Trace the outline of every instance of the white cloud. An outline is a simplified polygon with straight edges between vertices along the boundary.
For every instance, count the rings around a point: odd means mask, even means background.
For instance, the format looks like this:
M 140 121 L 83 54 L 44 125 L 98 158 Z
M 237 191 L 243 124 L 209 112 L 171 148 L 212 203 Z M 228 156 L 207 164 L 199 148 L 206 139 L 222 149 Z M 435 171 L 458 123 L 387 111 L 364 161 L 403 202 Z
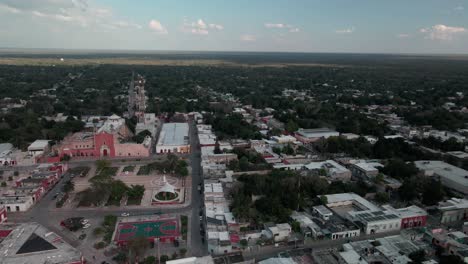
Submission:
M 408 38 L 411 36 L 409 34 L 401 33 L 403 34 L 398 34 L 397 37 L 400 38 Z
M 464 9 L 464 7 L 462 6 L 458 6 L 453 9 L 456 11 L 463 11 Z
M 241 35 L 240 40 L 241 38 L 241 41 L 249 42 L 253 42 L 256 41 L 256 37 L 254 35 L 248 34 L 244 34 L 246 35 Z
M 355 27 L 350 27 L 352 28 L 340 29 L 336 30 L 335 32 L 338 34 L 349 34 L 354 33 L 355 29 Z
M 286 26 L 285 24 L 279 23 L 266 23 L 263 25 L 267 28 L 285 28 Z
M 21 13 L 23 12 L 19 9 L 5 4 L 0 3 L 0 11 L 2 11 L 10 13 L 17 14 Z
M 217 24 L 209 24 L 209 28 L 218 30 L 222 30 L 225 28 L 221 25 Z
M 157 20 L 154 20 L 154 19 L 150 21 L 148 25 L 150 29 L 159 34 L 167 34 L 168 32 L 166 28 Z
M 224 29 L 223 25 L 212 23 L 207 24 L 204 20 L 200 19 L 194 22 L 188 22 L 185 18 L 182 27 L 182 31 L 188 33 L 190 33 L 196 35 L 207 35 L 212 31 L 220 31 Z
M 300 29 L 294 26 L 289 24 L 277 23 L 264 23 L 264 27 L 270 29 L 286 29 L 290 32 L 292 33 L 296 33 L 300 31 Z
M 428 28 L 423 28 L 418 31 L 422 33 L 426 34 L 425 38 L 433 40 L 437 40 L 448 41 L 452 40 L 456 35 L 462 34 L 467 32 L 467 29 L 462 27 L 457 27 L 447 26 L 442 24 L 438 24 Z
M 84 28 L 90 28 L 93 30 L 101 28 L 108 29 L 120 29 L 124 28 L 137 29 L 141 29 L 142 26 L 132 22 L 122 20 L 115 18 L 110 9 L 93 6 L 91 6 L 88 0 L 8 0 L 0 0 L 0 11 L 4 10 L 15 14 L 34 17 L 38 19 L 50 20 L 52 23 L 48 26 L 52 29 L 66 24 L 74 26 L 80 26 Z

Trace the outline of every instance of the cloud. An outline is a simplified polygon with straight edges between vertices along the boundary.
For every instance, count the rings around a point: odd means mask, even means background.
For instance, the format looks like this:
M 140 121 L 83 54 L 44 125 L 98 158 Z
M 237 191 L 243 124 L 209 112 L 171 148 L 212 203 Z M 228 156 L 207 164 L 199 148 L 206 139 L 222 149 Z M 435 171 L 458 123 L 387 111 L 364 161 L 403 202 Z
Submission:
M 449 41 L 454 39 L 453 38 L 457 35 L 462 34 L 467 32 L 467 29 L 462 27 L 457 27 L 447 26 L 442 24 L 438 24 L 428 28 L 421 28 L 418 32 L 426 34 L 425 38 L 433 40 Z
M 352 28 L 340 29 L 336 30 L 335 33 L 340 34 L 350 34 L 354 33 L 355 29 L 355 27 L 350 27 Z
M 209 28 L 218 30 L 222 30 L 225 28 L 221 25 L 217 24 L 209 24 Z
M 408 38 L 411 36 L 409 34 L 401 33 L 403 34 L 399 34 L 398 33 L 397 38 Z
M 4 10 L 11 13 L 27 16 L 35 18 L 53 21 L 49 26 L 52 28 L 66 24 L 74 26 L 79 26 L 85 28 L 97 29 L 101 28 L 106 29 L 120 29 L 124 28 L 137 29 L 141 29 L 142 26 L 132 22 L 115 18 L 110 9 L 91 6 L 89 0 L 23 0 L 19 1 L 15 0 L 0 0 L 0 11 Z
M 266 23 L 263 25 L 267 28 L 285 28 L 286 26 L 285 24 L 279 23 Z
M 300 29 L 294 26 L 289 24 L 277 23 L 264 23 L 264 27 L 270 29 L 286 29 L 290 32 L 292 33 L 296 33 L 300 31 Z
M 2 11 L 10 13 L 17 14 L 21 13 L 23 12 L 19 9 L 5 4 L 0 3 L 0 11 Z
M 207 35 L 212 31 L 220 31 L 224 29 L 223 25 L 212 23 L 207 24 L 204 20 L 200 19 L 196 21 L 192 22 L 190 22 L 185 19 L 184 20 L 182 30 L 183 32 L 190 33 L 196 35 Z
M 154 19 L 150 21 L 148 25 L 151 30 L 159 34 L 168 34 L 168 32 L 166 28 L 157 20 L 154 20 Z
M 463 11 L 464 9 L 464 7 L 462 6 L 458 6 L 453 9 L 456 11 Z
M 249 42 L 253 42 L 256 41 L 256 37 L 253 35 L 249 34 L 245 34 L 240 36 L 241 41 Z

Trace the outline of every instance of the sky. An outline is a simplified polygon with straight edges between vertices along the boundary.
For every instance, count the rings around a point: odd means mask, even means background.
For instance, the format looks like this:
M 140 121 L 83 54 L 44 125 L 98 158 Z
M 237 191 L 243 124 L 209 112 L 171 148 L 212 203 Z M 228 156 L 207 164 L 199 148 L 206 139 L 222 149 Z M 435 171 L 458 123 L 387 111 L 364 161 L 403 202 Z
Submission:
M 468 54 L 468 0 L 197 0 L 0 0 L 0 47 L 6 48 L 101 49 L 124 50 L 236 51 L 329 52 L 374 53 L 393 53 Z

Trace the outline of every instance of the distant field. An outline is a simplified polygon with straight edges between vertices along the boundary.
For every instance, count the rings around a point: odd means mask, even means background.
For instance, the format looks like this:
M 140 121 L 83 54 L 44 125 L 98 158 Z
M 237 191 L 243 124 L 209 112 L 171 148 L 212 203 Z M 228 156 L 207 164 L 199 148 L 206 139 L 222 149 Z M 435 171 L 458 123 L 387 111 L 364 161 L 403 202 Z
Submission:
M 363 54 L 341 53 L 298 53 L 276 52 L 190 52 L 124 51 L 46 50 L 22 50 L 0 49 L 0 65 L 35 65 L 40 66 L 65 65 L 97 65 L 101 64 L 167 66 L 217 66 L 236 67 L 240 66 L 253 67 L 274 67 L 297 66 L 322 67 L 354 67 L 358 66 L 371 67 L 379 66 L 394 67 L 408 66 L 413 67 L 438 67 L 444 69 L 448 66 L 468 67 L 468 55 L 428 55 L 406 54 Z
M 189 59 L 185 60 L 179 59 L 159 59 L 129 58 L 101 58 L 103 59 L 95 58 L 72 58 L 61 61 L 60 58 L 50 58 L 0 57 L 0 65 L 15 65 L 20 66 L 24 65 L 37 66 L 70 66 L 93 65 L 113 64 L 118 65 L 137 65 L 160 66 L 203 66 L 250 67 L 276 67 L 299 66 L 322 67 L 345 67 L 349 65 L 343 65 L 319 63 L 290 63 L 286 62 L 282 63 L 269 63 L 263 62 L 252 64 L 254 63 L 243 63 L 224 60 L 204 59 Z

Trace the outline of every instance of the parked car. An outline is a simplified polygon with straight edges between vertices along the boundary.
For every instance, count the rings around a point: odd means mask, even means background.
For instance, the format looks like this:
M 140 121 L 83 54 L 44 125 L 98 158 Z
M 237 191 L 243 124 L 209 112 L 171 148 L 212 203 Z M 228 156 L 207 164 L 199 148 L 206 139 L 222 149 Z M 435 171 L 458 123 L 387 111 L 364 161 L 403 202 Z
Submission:
M 84 240 L 86 238 L 86 234 L 81 234 L 79 237 L 80 240 Z
M 83 227 L 83 229 L 86 229 L 90 227 L 92 225 L 88 223 L 89 224 L 85 224 Z
M 126 217 L 130 216 L 130 214 L 125 212 L 121 214 L 122 217 Z

